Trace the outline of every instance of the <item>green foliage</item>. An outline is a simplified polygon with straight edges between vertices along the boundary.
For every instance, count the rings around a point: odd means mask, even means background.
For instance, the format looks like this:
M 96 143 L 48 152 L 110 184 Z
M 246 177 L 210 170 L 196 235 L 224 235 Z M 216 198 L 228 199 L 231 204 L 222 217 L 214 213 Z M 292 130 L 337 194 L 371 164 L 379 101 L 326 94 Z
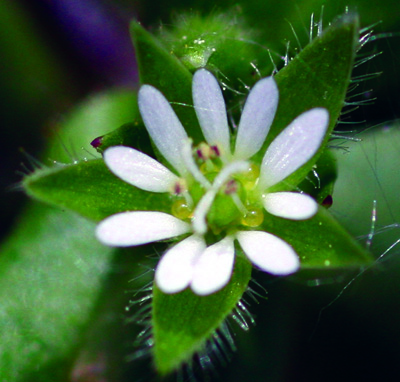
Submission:
M 111 267 L 115 251 L 99 244 L 94 236 L 95 224 L 72 213 L 67 208 L 57 209 L 35 203 L 27 208 L 18 221 L 17 227 L 0 249 L 0 316 L 0 379 L 10 382 L 29 381 L 47 382 L 69 380 L 70 369 L 90 323 L 105 280 Z M 134 102 L 135 98 L 131 92 L 113 91 L 91 97 L 66 118 L 60 128 L 61 141 L 58 136 L 52 143 L 44 156 L 68 163 L 77 159 L 66 152 L 61 142 L 73 148 L 80 147 L 93 151 L 89 143 L 93 137 L 104 134 L 111 129 L 135 118 Z M 57 166 L 51 169 L 38 170 L 23 180 L 26 186 L 33 178 L 38 179 L 45 173 L 57 177 L 57 170 L 75 171 L 89 162 L 82 161 L 76 165 Z M 46 202 L 52 203 L 51 197 L 57 196 L 56 184 L 52 183 L 52 192 L 45 196 Z M 105 168 L 101 160 L 94 160 L 89 166 Z M 74 187 L 74 179 L 69 178 L 69 186 Z M 79 197 L 73 198 L 75 205 L 79 203 Z M 97 211 L 91 218 L 100 217 Z M 57 206 L 63 206 L 63 201 L 58 201 Z M 109 172 L 104 176 L 113 177 Z
M 0 269 L 0 379 L 7 382 L 26 381 L 50 382 L 54 380 L 67 382 L 67 371 L 89 322 L 113 257 L 113 250 L 99 244 L 94 237 L 94 224 L 69 212 L 35 204 L 26 210 L 18 228 L 10 238 L 1 246 Z
M 40 170 L 25 178 L 23 184 L 28 194 L 33 197 L 45 202 L 75 211 L 84 216 L 97 221 L 116 213 L 129 210 L 156 210 L 169 212 L 169 195 L 152 193 L 134 187 L 120 180 L 109 171 L 102 159 L 98 159 L 76 164 Z
M 330 128 L 321 149 L 309 162 L 284 182 L 295 187 L 299 185 L 315 166 L 320 175 L 320 185 L 313 195 L 320 201 L 330 194 L 336 174 L 334 161 L 329 153 L 324 154 L 327 141 L 342 108 L 358 43 L 358 17 L 350 13 L 345 15 L 305 48 L 276 75 L 280 96 L 279 108 L 269 136 L 256 160 L 261 158 L 271 141 L 299 114 L 314 107 L 326 107 L 330 114 Z M 195 29 L 191 35 L 189 43 L 199 45 L 198 50 L 190 50 L 185 45 L 175 46 L 177 57 L 137 23 L 132 23 L 131 30 L 138 60 L 141 82 L 152 85 L 161 91 L 171 103 L 180 120 L 195 143 L 199 143 L 203 138 L 192 104 L 191 87 L 193 69 L 205 64 L 216 71 L 226 71 L 234 80 L 244 78 L 250 82 L 254 82 L 248 63 L 250 56 L 266 63 L 269 59 L 242 40 L 240 35 L 227 35 L 220 40 L 208 36 L 205 45 L 196 43 Z M 196 296 L 189 290 L 173 295 L 163 294 L 155 285 L 152 312 L 154 343 L 153 351 L 155 366 L 160 374 L 167 374 L 190 361 L 195 352 L 203 350 L 211 335 L 223 322 L 240 300 L 250 279 L 251 265 L 239 250 L 231 282 L 222 290 L 207 297 Z M 154 210 L 169 212 L 169 195 L 146 192 L 126 184 L 110 173 L 100 158 L 37 171 L 25 178 L 23 184 L 28 194 L 40 200 L 65 209 L 69 209 L 96 221 L 115 213 L 130 210 Z M 293 246 L 299 255 L 304 269 L 318 271 L 341 268 L 358 267 L 371 263 L 371 257 L 331 216 L 325 209 L 321 208 L 316 216 L 306 221 L 290 221 L 270 216 L 266 219 L 262 228 L 282 238 Z M 151 145 L 138 115 L 135 101 L 130 114 L 127 110 L 128 100 L 125 96 L 113 103 L 117 112 L 121 104 L 124 118 L 114 117 L 105 123 L 111 131 L 119 120 L 123 126 L 103 137 L 98 148 L 100 152 L 113 144 L 126 144 L 151 154 Z M 83 128 L 90 124 L 91 118 L 87 120 L 84 113 L 77 119 Z M 236 57 L 241 51 L 246 57 L 244 62 Z M 104 134 L 104 124 L 93 137 Z M 204 30 L 198 28 L 199 38 L 204 38 Z M 210 20 L 206 20 L 203 27 L 207 30 Z M 210 49 L 213 53 L 204 58 L 207 53 L 205 49 Z M 219 208 L 224 211 L 225 205 L 221 201 Z M 223 31 L 218 24 L 220 37 Z
M 224 14 L 211 14 L 204 17 L 194 14 L 188 14 L 180 17 L 172 29 L 161 29 L 160 37 L 169 51 L 178 57 L 185 66 L 192 72 L 200 68 L 205 67 L 213 72 L 228 90 L 224 93 L 228 99 L 234 97 L 238 98 L 247 92 L 246 85 L 251 86 L 261 76 L 269 76 L 273 70 L 272 55 L 269 49 L 260 44 L 256 43 L 255 34 L 241 18 L 235 17 L 234 12 Z M 229 89 L 233 89 L 239 93 L 230 92 Z
M 192 76 L 188 69 L 172 54 L 166 50 L 156 38 L 146 31 L 136 22 L 131 22 L 131 32 L 137 58 L 141 84 L 149 84 L 160 90 L 171 103 L 177 115 L 184 126 L 188 134 L 196 142 L 204 140 L 198 122 L 194 109 L 190 106 L 193 104 L 191 92 Z
M 155 345 L 154 350 L 154 359 L 157 370 L 161 374 L 167 374 L 181 367 L 182 363 L 189 363 L 194 353 L 205 350 L 205 345 L 215 330 L 220 326 L 235 307 L 245 291 L 251 276 L 251 263 L 242 255 L 237 255 L 233 275 L 228 285 L 218 292 L 208 296 L 199 296 L 188 290 L 172 295 L 168 295 L 161 292 L 155 284 L 154 288 L 152 321 Z
M 300 257 L 302 269 L 310 269 L 317 270 L 335 268 L 361 267 L 372 263 L 373 259 L 370 254 L 357 243 L 354 239 L 332 216 L 325 208 L 321 207 L 318 212 L 312 219 L 300 221 L 287 220 L 270 215 L 264 223 L 265 229 L 288 242 L 293 246 Z

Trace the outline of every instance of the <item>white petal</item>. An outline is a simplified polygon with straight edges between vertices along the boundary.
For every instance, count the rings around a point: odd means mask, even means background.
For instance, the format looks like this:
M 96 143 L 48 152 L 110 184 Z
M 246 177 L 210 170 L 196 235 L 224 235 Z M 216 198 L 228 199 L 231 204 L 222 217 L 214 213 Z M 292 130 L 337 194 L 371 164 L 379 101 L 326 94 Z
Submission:
M 275 139 L 268 148 L 262 162 L 260 174 L 261 173 L 259 184 L 262 190 L 276 184 L 291 174 L 307 162 L 316 153 L 322 142 L 328 126 L 329 120 L 329 114 L 327 110 L 322 108 L 315 108 L 304 113 L 299 116 L 286 127 Z
M 197 259 L 206 248 L 206 244 L 203 238 L 195 235 L 192 235 L 171 248 L 161 258 L 157 266 L 155 274 L 155 280 L 159 289 L 165 293 L 176 293 L 185 289 L 190 283 L 192 281 L 194 265 Z
M 275 275 L 287 275 L 295 272 L 299 269 L 300 265 L 298 256 L 291 246 L 281 239 L 269 233 L 261 231 L 242 231 L 237 234 L 237 238 L 243 250 L 253 264 L 260 268 L 262 270 Z
M 162 212 L 148 211 L 135 211 L 133 212 L 124 212 L 113 215 L 105 219 L 99 223 L 96 229 L 96 236 L 102 243 L 111 246 L 134 246 L 174 237 L 190 232 L 191 228 L 189 224 L 168 214 Z
M 267 77 L 257 82 L 251 90 L 246 101 L 239 125 L 237 135 L 234 155 L 236 159 L 248 159 L 260 150 L 266 138 L 275 115 L 278 104 L 279 96 L 278 88 L 273 77 Z
M 232 273 L 234 261 L 234 247 L 233 240 L 230 236 L 214 244 L 206 249 L 201 255 L 195 265 L 193 277 L 191 284 L 191 288 L 197 295 L 207 295 L 216 292 L 225 286 L 230 280 Z
M 181 157 L 181 151 L 182 144 L 188 140 L 186 132 L 169 103 L 162 93 L 150 85 L 144 85 L 139 89 L 138 101 L 140 112 L 148 132 L 158 149 L 164 157 L 180 174 L 184 174 L 186 170 Z
M 264 208 L 271 214 L 284 218 L 295 220 L 301 220 L 308 219 L 315 215 L 318 209 L 318 205 L 313 198 L 308 195 L 292 192 L 278 192 L 274 193 L 270 193 L 263 196 L 263 200 Z
M 204 69 L 200 69 L 194 74 L 192 84 L 193 100 L 196 113 L 202 130 L 207 142 L 211 145 L 218 145 L 223 155 L 230 155 L 230 135 L 227 118 L 225 103 L 221 89 L 216 79 L 211 73 Z
M 159 192 L 168 192 L 172 190 L 173 185 L 180 179 L 168 169 L 157 161 L 145 154 L 132 148 L 121 146 L 116 146 L 110 148 L 105 151 L 104 156 L 105 163 L 114 174 L 126 182 L 146 191 Z

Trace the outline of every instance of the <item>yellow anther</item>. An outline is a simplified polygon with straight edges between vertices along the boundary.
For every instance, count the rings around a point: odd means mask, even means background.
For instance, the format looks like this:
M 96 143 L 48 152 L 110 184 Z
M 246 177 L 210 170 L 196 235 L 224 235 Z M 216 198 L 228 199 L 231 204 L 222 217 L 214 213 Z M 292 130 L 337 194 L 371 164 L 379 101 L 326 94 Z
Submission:
M 264 215 L 263 211 L 259 208 L 255 207 L 251 208 L 248 208 L 247 212 L 242 218 L 242 224 L 249 227 L 256 227 L 258 226 L 262 223 L 264 219 Z
M 192 212 L 192 210 L 188 205 L 185 199 L 177 199 L 172 205 L 171 209 L 172 215 L 178 218 L 183 220 L 192 217 L 193 210 Z

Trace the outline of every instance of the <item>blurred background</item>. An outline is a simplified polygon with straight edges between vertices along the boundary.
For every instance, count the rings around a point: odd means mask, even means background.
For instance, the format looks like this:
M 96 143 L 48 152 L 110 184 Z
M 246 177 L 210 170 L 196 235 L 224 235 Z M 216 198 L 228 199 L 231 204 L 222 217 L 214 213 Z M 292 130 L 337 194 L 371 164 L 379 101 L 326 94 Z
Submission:
M 381 140 L 367 138 L 354 160 L 342 161 L 347 176 L 338 183 L 333 210 L 356 236 L 369 234 L 373 199 L 380 197 L 384 205 L 382 213 L 378 202 L 378 217 L 383 216 L 380 228 L 400 222 L 400 207 L 397 198 L 399 188 L 400 138 L 396 121 L 400 115 L 400 10 L 398 0 L 351 0 L 327 1 L 315 0 L 247 1 L 171 0 L 167 1 L 123 0 L 8 0 L 0 2 L 0 54 L 1 58 L 0 85 L 0 122 L 2 128 L 0 174 L 0 238 L 7 238 L 27 201 L 26 196 L 17 187 L 23 173 L 28 172 L 37 157 L 46 165 L 61 159 L 43 153 L 50 141 L 69 146 L 60 127 L 74 108 L 97 95 L 118 92 L 125 95 L 134 93 L 139 85 L 134 51 L 129 37 L 129 20 L 136 19 L 151 31 L 167 28 L 184 12 L 204 15 L 227 10 L 241 19 L 255 32 L 256 42 L 284 56 L 287 41 L 304 46 L 308 42 L 311 13 L 326 25 L 347 8 L 359 11 L 362 28 L 377 24 L 373 28 L 376 39 L 364 47 L 369 54 L 384 52 L 356 70 L 355 75 L 381 74 L 361 84 L 360 93 L 372 89 L 369 95 L 375 102 L 350 113 L 345 121 L 357 124 L 341 125 L 339 129 L 390 131 L 394 133 Z M 301 281 L 284 282 L 259 275 L 258 282 L 268 289 L 269 300 L 252 307 L 257 324 L 248 334 L 234 327 L 238 349 L 229 365 L 212 373 L 212 379 L 224 381 L 279 381 L 398 380 L 400 374 L 397 365 L 400 354 L 400 328 L 399 283 L 400 245 L 392 250 L 380 265 L 362 275 L 348 289 L 343 289 L 354 275 L 349 275 L 339 280 L 330 278 L 321 279 L 314 288 Z M 115 379 L 107 379 L 99 373 L 73 374 L 72 381 L 144 381 L 153 378 L 149 370 L 137 375 L 138 368 L 147 370 L 149 364 L 126 363 L 121 355 L 120 371 Z M 375 255 L 379 256 L 400 237 L 400 229 L 395 227 L 377 238 Z M 354 196 L 355 189 L 348 185 L 356 180 L 371 182 L 357 189 L 356 201 L 361 207 L 357 209 L 339 202 Z M 106 131 L 94 131 L 90 133 L 75 131 L 89 141 Z M 79 147 L 69 156 L 91 156 Z M 328 308 L 322 310 L 343 291 L 343 295 Z M 122 316 L 126 300 L 121 296 L 120 307 Z M 124 283 L 120 282 L 120 291 L 125 289 Z M 129 111 L 121 115 L 129 117 Z

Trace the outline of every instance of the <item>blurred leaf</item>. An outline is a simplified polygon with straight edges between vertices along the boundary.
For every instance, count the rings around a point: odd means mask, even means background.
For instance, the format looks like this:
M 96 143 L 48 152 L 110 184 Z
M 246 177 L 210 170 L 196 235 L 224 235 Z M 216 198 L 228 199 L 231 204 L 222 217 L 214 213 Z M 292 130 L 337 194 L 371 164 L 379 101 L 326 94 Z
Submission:
M 58 101 L 58 106 L 67 100 L 74 92 L 72 83 L 65 74 L 68 68 L 52 51 L 48 40 L 42 37 L 38 26 L 19 2 L 0 2 L 0 22 L 2 26 L 0 30 L 0 54 L 2 58 L 2 69 L 0 73 L 0 86 L 6 95 L 6 99 L 10 107 L 15 102 L 24 112 L 36 116 L 53 111 Z
M 84 337 L 102 289 L 103 282 L 109 272 L 114 250 L 100 245 L 94 236 L 95 224 L 66 211 L 35 204 L 26 210 L 20 220 L 20 224 L 1 248 L 0 267 L 0 329 L 0 379 L 10 382 L 25 381 L 51 382 L 69 380 L 69 369 Z M 45 156 L 57 162 L 74 162 L 79 161 L 79 155 L 72 155 L 79 147 L 95 152 L 88 144 L 93 138 L 136 118 L 134 94 L 124 91 L 112 91 L 94 96 L 71 113 L 59 126 L 61 141 L 55 138 Z M 47 171 L 51 173 L 64 169 L 74 169 L 74 165 L 66 166 L 57 165 L 52 169 L 36 170 L 42 174 Z M 77 168 L 82 164 L 93 165 L 102 163 L 102 159 L 92 162 L 78 162 Z M 105 176 L 113 177 L 102 165 Z M 28 176 L 25 180 L 35 177 L 35 173 Z M 63 144 L 70 147 L 67 153 Z
M 181 367 L 183 363 L 190 362 L 194 354 L 205 349 L 206 342 L 237 305 L 246 289 L 251 276 L 252 267 L 249 261 L 242 255 L 237 254 L 234 271 L 230 282 L 225 288 L 213 294 L 206 296 L 198 296 L 189 289 L 177 294 L 163 294 L 154 283 L 153 308 L 152 316 L 154 339 L 154 360 L 157 371 L 162 375 L 167 374 Z
M 98 159 L 76 164 L 39 170 L 24 179 L 23 184 L 26 191 L 29 195 L 44 202 L 75 211 L 88 218 L 98 221 L 108 216 L 119 212 L 131 210 L 154 210 L 170 212 L 170 199 L 168 193 L 154 193 L 142 190 L 124 182 L 111 173 L 102 159 Z
M 365 241 L 372 231 L 372 250 L 377 257 L 381 254 L 400 237 L 398 225 L 400 221 L 399 197 L 400 183 L 400 128 L 398 121 L 366 132 L 360 135 L 361 142 L 346 141 L 347 151 L 335 151 L 338 164 L 339 175 L 335 188 L 332 210 L 337 218 L 353 235 L 363 237 Z M 376 222 L 371 221 L 375 213 Z M 376 204 L 376 211 L 374 207 L 374 200 Z
M 100 292 L 103 281 L 108 271 L 114 253 L 111 249 L 100 245 L 94 237 L 94 224 L 71 213 L 35 204 L 27 209 L 17 229 L 1 248 L 0 265 L 0 363 L 1 379 L 8 382 L 21 381 L 67 381 L 67 369 L 81 340 Z
M 95 156 L 95 152 L 90 144 L 94 139 L 118 128 L 122 125 L 134 121 L 139 115 L 136 92 L 118 89 L 114 89 L 92 95 L 70 112 L 55 129 L 60 130 L 54 142 L 46 152 L 44 156 L 56 162 L 67 163 L 78 161 L 83 157 L 90 157 Z M 130 135 L 131 137 L 136 131 L 134 126 Z
M 84 216 L 96 220 L 100 220 L 114 213 L 137 208 L 135 197 L 142 201 L 151 199 L 151 194 L 137 189 L 136 195 L 135 188 L 120 180 L 107 169 L 102 159 L 88 160 L 82 160 L 77 152 L 77 148 L 81 148 L 85 156 L 94 153 L 94 149 L 90 146 L 90 142 L 96 137 L 103 134 L 124 123 L 136 119 L 138 113 L 136 96 L 132 91 L 113 90 L 104 93 L 100 93 L 91 97 L 72 112 L 60 126 L 60 139 L 50 146 L 45 155 L 56 162 L 73 163 L 69 165 L 58 165 L 48 168 L 38 169 L 24 178 L 23 185 L 29 195 L 42 201 L 78 212 Z M 128 133 L 132 140 L 144 140 L 141 134 L 135 134 L 136 126 L 128 125 L 133 130 Z

